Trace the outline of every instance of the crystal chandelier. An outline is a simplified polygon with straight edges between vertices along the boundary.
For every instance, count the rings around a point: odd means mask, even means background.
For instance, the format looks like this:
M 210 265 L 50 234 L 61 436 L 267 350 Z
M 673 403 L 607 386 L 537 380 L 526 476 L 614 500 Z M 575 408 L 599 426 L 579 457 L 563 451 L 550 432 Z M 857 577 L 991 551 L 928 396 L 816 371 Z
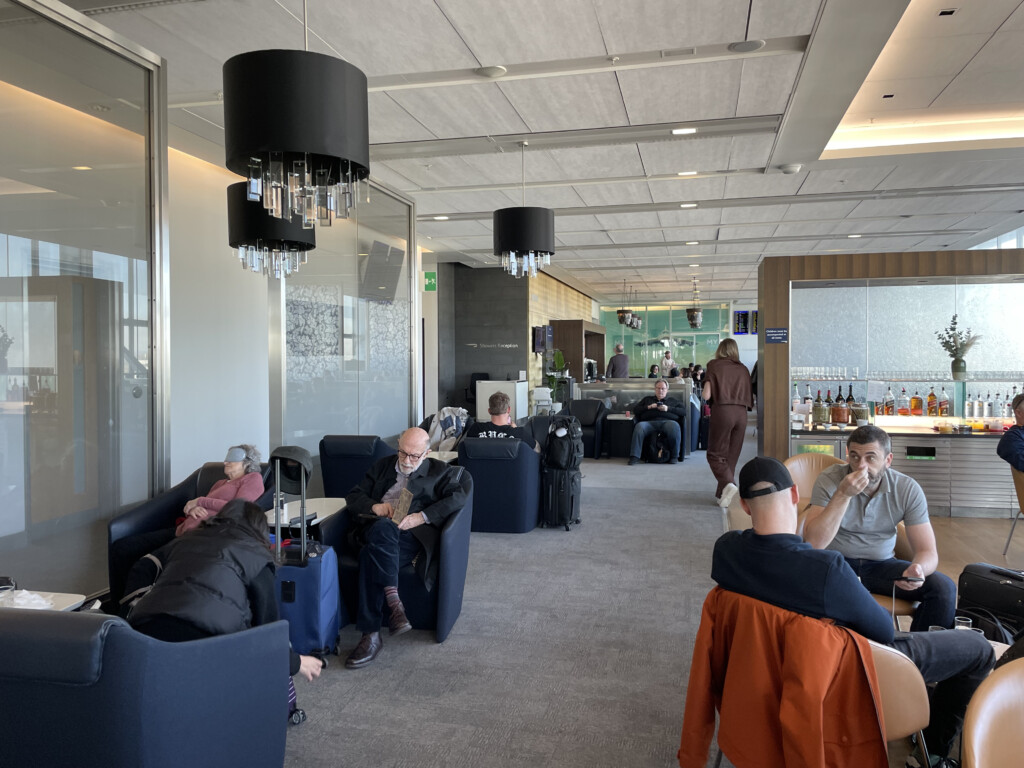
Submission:
M 314 225 L 329 227 L 335 218 L 348 218 L 356 202 L 355 184 L 369 176 L 367 76 L 356 67 L 335 57 L 309 51 L 305 0 L 302 7 L 306 50 L 260 50 L 239 54 L 225 61 L 223 69 L 225 164 L 228 169 L 246 178 L 242 192 L 246 201 L 262 207 L 267 217 L 246 216 L 244 226 L 236 221 L 235 232 L 244 232 L 244 239 L 229 238 L 240 253 L 244 268 L 281 276 L 292 274 L 305 259 L 311 237 L 297 236 L 295 227 L 261 229 L 276 220 L 312 232 Z
M 227 187 L 229 245 L 236 249 L 243 269 L 281 279 L 296 272 L 307 260 L 307 252 L 315 247 L 315 230 L 303 227 L 301 222 L 272 217 L 262 204 L 248 199 L 246 182 L 240 182 Z
M 529 143 L 524 141 L 520 144 L 522 159 L 522 206 L 496 210 L 493 215 L 493 253 L 500 257 L 502 269 L 517 278 L 524 276 L 536 277 L 539 269 L 550 265 L 550 260 L 554 252 L 554 211 L 546 208 L 525 206 L 525 148 Z

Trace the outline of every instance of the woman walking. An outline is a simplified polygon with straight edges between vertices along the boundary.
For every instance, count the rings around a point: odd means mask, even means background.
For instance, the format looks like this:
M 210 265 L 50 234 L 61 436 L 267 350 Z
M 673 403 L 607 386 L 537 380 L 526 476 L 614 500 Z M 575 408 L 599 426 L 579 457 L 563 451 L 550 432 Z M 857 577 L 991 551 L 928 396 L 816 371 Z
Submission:
M 744 364 L 740 362 L 738 348 L 735 341 L 730 337 L 720 343 L 712 360 L 708 362 L 702 396 L 711 405 L 711 414 L 707 455 L 708 463 L 717 481 L 716 497 L 720 506 L 726 509 L 738 490 L 734 482 L 734 475 L 742 447 L 747 421 L 747 413 L 753 406 L 750 374 Z

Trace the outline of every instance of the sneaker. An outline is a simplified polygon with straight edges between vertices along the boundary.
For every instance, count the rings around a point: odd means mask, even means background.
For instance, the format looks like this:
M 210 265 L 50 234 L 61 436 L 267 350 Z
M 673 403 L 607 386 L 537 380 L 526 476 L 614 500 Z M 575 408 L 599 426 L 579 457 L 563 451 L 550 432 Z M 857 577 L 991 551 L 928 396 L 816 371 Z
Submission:
M 738 488 L 734 483 L 729 483 L 724 488 L 718 503 L 721 508 L 727 509 L 738 492 Z
M 634 456 L 630 456 L 628 462 L 628 466 L 633 466 L 639 463 L 639 458 Z

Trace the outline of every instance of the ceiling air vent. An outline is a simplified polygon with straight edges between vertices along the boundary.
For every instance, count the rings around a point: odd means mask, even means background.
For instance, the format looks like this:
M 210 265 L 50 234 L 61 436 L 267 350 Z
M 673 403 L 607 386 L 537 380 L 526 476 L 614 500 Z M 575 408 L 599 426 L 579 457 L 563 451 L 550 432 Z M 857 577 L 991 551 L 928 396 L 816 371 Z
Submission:
M 958 12 L 959 8 L 946 8 L 948 9 L 943 9 L 938 12 L 938 16 L 942 17 L 951 16 Z

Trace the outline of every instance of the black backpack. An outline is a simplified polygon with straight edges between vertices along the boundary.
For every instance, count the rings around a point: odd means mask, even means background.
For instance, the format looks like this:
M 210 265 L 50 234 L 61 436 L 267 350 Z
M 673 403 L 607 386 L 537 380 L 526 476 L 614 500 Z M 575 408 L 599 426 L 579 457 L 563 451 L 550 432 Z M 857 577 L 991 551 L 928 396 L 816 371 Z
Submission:
M 673 452 L 672 440 L 664 433 L 659 431 L 651 434 L 647 441 L 647 447 L 648 449 L 647 462 L 656 464 L 667 463 L 671 460 Z
M 555 469 L 578 469 L 581 463 L 584 451 L 582 435 L 582 428 L 579 421 L 576 417 L 568 415 L 556 415 L 551 417 L 543 458 L 544 467 Z M 556 433 L 561 428 L 565 428 L 565 434 L 560 436 Z

